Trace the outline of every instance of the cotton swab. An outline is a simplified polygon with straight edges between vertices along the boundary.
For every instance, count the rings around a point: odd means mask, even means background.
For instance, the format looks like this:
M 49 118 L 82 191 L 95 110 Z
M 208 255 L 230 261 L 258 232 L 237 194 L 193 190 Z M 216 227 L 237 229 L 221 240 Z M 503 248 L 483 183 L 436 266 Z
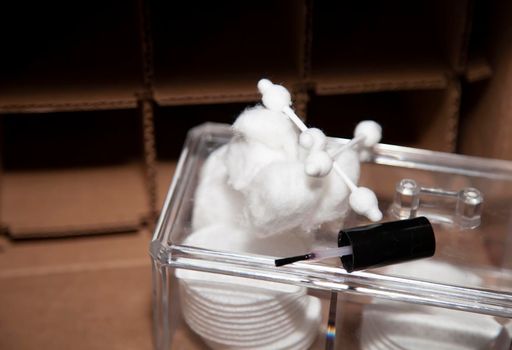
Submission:
M 354 131 L 354 138 L 350 140 L 347 144 L 343 145 L 336 150 L 330 152 L 331 157 L 336 158 L 340 154 L 346 150 L 360 144 L 367 148 L 370 148 L 374 146 L 381 140 L 382 134 L 382 130 L 381 126 L 377 123 L 373 121 L 369 120 L 359 122 Z
M 291 107 L 291 95 L 283 86 L 274 84 L 269 79 L 261 79 L 258 83 L 258 88 L 262 96 L 262 101 L 265 107 L 271 110 L 279 111 L 285 114 L 298 128 L 302 132 L 309 130 L 304 123 L 295 113 Z M 363 187 L 357 187 L 354 183 L 334 161 L 333 169 L 341 178 L 349 188 L 351 192 L 349 199 L 350 207 L 357 213 L 365 216 L 373 222 L 378 221 L 382 219 L 382 214 L 378 208 L 378 204 L 376 196 L 370 189 Z M 366 130 L 371 130 L 367 123 L 363 125 L 358 134 L 364 136 Z

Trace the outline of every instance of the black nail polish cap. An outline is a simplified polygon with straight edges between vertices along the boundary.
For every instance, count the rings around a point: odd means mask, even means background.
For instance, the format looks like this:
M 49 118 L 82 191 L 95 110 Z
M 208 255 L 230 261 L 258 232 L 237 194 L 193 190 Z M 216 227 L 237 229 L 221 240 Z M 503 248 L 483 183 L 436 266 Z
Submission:
M 338 247 L 352 245 L 353 254 L 341 257 L 342 264 L 346 271 L 350 272 L 369 268 L 373 268 L 416 259 L 434 256 L 436 245 L 434 233 L 431 225 L 428 219 L 424 217 L 417 217 L 417 218 L 374 224 L 366 226 L 347 229 L 339 232 L 338 239 Z

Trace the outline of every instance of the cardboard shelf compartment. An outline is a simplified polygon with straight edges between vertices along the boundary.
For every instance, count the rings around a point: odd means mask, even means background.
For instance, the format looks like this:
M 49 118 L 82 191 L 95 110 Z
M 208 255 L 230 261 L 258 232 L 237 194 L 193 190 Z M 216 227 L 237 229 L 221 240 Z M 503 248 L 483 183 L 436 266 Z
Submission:
M 246 103 L 231 103 L 227 104 L 218 104 L 187 106 L 178 106 L 162 107 L 155 110 L 155 135 L 157 158 L 156 170 L 157 196 L 157 208 L 161 208 L 170 183 L 173 175 L 176 162 L 179 157 L 185 141 L 186 135 L 182 130 L 188 130 L 196 126 L 209 121 L 223 123 L 232 124 L 238 115 L 246 108 L 251 105 Z
M 491 1 L 489 2 L 477 2 L 475 17 L 473 36 L 474 41 L 470 51 L 473 61 L 481 51 L 485 54 L 486 62 L 489 62 L 492 68 L 492 77 L 487 80 L 476 79 L 472 80 L 467 77 L 467 83 L 463 85 L 463 97 L 461 101 L 461 107 L 463 114 L 461 121 L 461 138 L 458 147 L 459 152 L 471 155 L 512 160 L 512 130 L 510 126 L 512 121 L 512 104 L 510 99 L 512 88 L 512 50 L 510 44 L 512 40 L 512 1 Z
M 444 89 L 448 84 L 448 76 L 455 66 L 463 49 L 466 17 L 461 9 L 466 9 L 466 0 L 453 1 L 455 2 L 429 1 L 405 1 L 383 2 L 376 1 L 342 2 L 315 2 L 313 9 L 312 51 L 309 79 L 315 84 L 317 94 L 325 95 L 345 93 L 424 89 Z
M 142 150 L 142 135 L 140 117 L 136 110 L 107 111 L 14 115 L 2 116 L 3 127 L 2 144 L 3 156 L 2 190 L 0 194 L 0 217 L 3 225 L 7 226 L 11 237 L 19 238 L 88 234 L 126 231 L 138 229 L 148 214 L 148 202 Z
M 308 112 L 308 125 L 320 128 L 329 136 L 352 138 L 354 129 L 358 122 L 364 120 L 375 120 L 383 126 L 383 138 L 381 142 L 385 143 L 416 147 L 442 151 L 453 151 L 455 143 L 457 123 L 459 90 L 455 84 L 451 84 L 446 90 L 419 90 L 336 95 L 328 96 L 312 96 Z
M 22 3 L 12 2 L 3 9 L 5 20 L 0 25 L 0 37 L 2 41 L 2 54 L 0 60 L 0 112 L 9 113 L 132 108 L 136 107 L 136 93 L 140 90 L 143 83 L 142 55 L 140 47 L 138 17 L 136 0 L 124 1 L 118 0 L 106 2 L 95 0 L 78 4 L 45 3 L 31 3 L 29 7 Z
M 304 29 L 303 24 L 305 19 L 303 3 L 289 0 L 277 2 L 267 0 L 251 3 L 228 2 L 230 4 L 202 3 L 200 7 L 193 3 L 181 2 L 177 3 L 153 1 L 151 10 L 153 23 L 154 59 L 155 79 L 154 83 L 155 99 L 161 105 L 209 104 L 227 102 L 246 102 L 255 101 L 259 98 L 255 85 L 260 78 L 267 77 L 275 81 L 292 85 L 299 80 L 301 71 Z M 249 57 L 247 61 L 242 60 Z

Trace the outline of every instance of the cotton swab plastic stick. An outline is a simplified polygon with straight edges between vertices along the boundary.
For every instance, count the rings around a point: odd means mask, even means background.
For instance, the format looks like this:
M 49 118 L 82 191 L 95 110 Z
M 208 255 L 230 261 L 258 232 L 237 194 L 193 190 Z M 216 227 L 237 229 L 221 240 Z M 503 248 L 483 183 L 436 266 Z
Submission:
M 362 143 L 364 147 L 369 148 L 374 146 L 381 140 L 382 134 L 382 130 L 381 126 L 377 123 L 373 121 L 369 120 L 365 120 L 360 122 L 356 127 L 354 131 L 354 138 L 347 143 L 348 144 L 343 145 L 336 150 L 330 152 L 330 154 L 334 159 L 340 154 L 346 150 Z
M 347 143 L 334 150 L 329 151 L 329 154 L 333 159 L 348 149 L 349 149 L 363 142 L 364 138 L 363 136 L 358 136 L 360 137 L 355 137 L 352 139 Z
M 277 267 L 293 263 L 294 262 L 308 260 L 321 260 L 334 257 L 339 257 L 348 255 L 352 255 L 353 251 L 351 246 L 345 246 L 336 248 L 315 250 L 307 254 L 290 257 L 278 259 L 275 260 L 275 266 Z
M 302 133 L 308 129 L 304 123 L 296 114 L 291 107 L 291 97 L 288 91 L 282 86 L 273 84 L 269 79 L 261 79 L 258 83 L 258 88 L 262 96 L 262 102 L 268 109 L 273 110 L 280 111 L 286 115 L 298 128 Z M 356 185 L 334 161 L 333 164 L 333 169 L 341 178 L 349 188 L 351 192 L 349 199 L 350 205 L 355 212 L 366 217 L 372 221 L 378 221 L 382 219 L 382 214 L 378 208 L 378 202 L 376 196 L 370 189 L 363 187 L 357 187 Z M 380 128 L 376 122 L 369 122 L 375 124 Z M 359 134 L 356 127 L 356 134 Z M 359 124 L 365 123 L 370 121 L 366 121 Z M 364 135 L 364 132 L 359 133 Z M 364 131 L 366 128 L 362 128 Z

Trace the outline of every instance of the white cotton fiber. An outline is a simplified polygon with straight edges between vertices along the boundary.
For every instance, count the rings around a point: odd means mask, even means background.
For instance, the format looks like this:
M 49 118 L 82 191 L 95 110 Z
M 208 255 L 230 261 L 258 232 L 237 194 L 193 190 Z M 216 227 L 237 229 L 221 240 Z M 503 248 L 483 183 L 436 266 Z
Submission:
M 264 144 L 243 138 L 239 138 L 231 142 L 227 147 L 224 159 L 224 165 L 227 170 L 227 184 L 237 191 L 242 191 L 251 184 L 257 174 L 266 166 L 273 163 L 286 161 L 289 157 L 284 152 L 271 148 L 265 146 Z
M 261 106 L 256 106 L 243 111 L 233 124 L 233 129 L 236 135 L 242 135 L 247 141 L 258 142 L 270 148 L 284 152 L 289 157 L 297 157 L 297 132 L 294 126 L 284 114 L 278 112 L 269 110 Z
M 193 224 L 195 229 L 210 224 L 225 223 L 243 228 L 250 235 L 265 237 L 291 232 L 300 235 L 316 229 L 325 223 L 341 222 L 346 213 L 349 191 L 346 184 L 332 169 L 333 161 L 326 151 L 327 138 L 320 129 L 312 128 L 300 133 L 289 119 L 281 113 L 269 110 L 261 106 L 245 109 L 233 125 L 234 136 L 228 145 L 215 152 L 205 164 L 196 196 L 196 204 Z M 352 181 L 357 182 L 359 174 L 359 162 L 355 153 L 351 149 L 338 155 L 337 163 Z
M 228 184 L 227 179 L 226 156 L 228 146 L 226 145 L 213 152 L 208 158 L 203 166 L 196 191 L 192 221 L 193 228 L 196 230 L 215 223 L 222 223 L 236 226 L 242 222 L 242 213 L 240 209 L 244 204 L 244 199 L 241 193 L 235 190 Z
M 293 229 L 299 230 L 308 221 L 318 205 L 323 191 L 321 180 L 309 176 L 305 173 L 303 163 L 296 161 L 278 162 L 270 164 L 261 170 L 244 193 L 246 201 L 246 209 L 247 225 L 259 236 L 267 236 L 281 233 Z

